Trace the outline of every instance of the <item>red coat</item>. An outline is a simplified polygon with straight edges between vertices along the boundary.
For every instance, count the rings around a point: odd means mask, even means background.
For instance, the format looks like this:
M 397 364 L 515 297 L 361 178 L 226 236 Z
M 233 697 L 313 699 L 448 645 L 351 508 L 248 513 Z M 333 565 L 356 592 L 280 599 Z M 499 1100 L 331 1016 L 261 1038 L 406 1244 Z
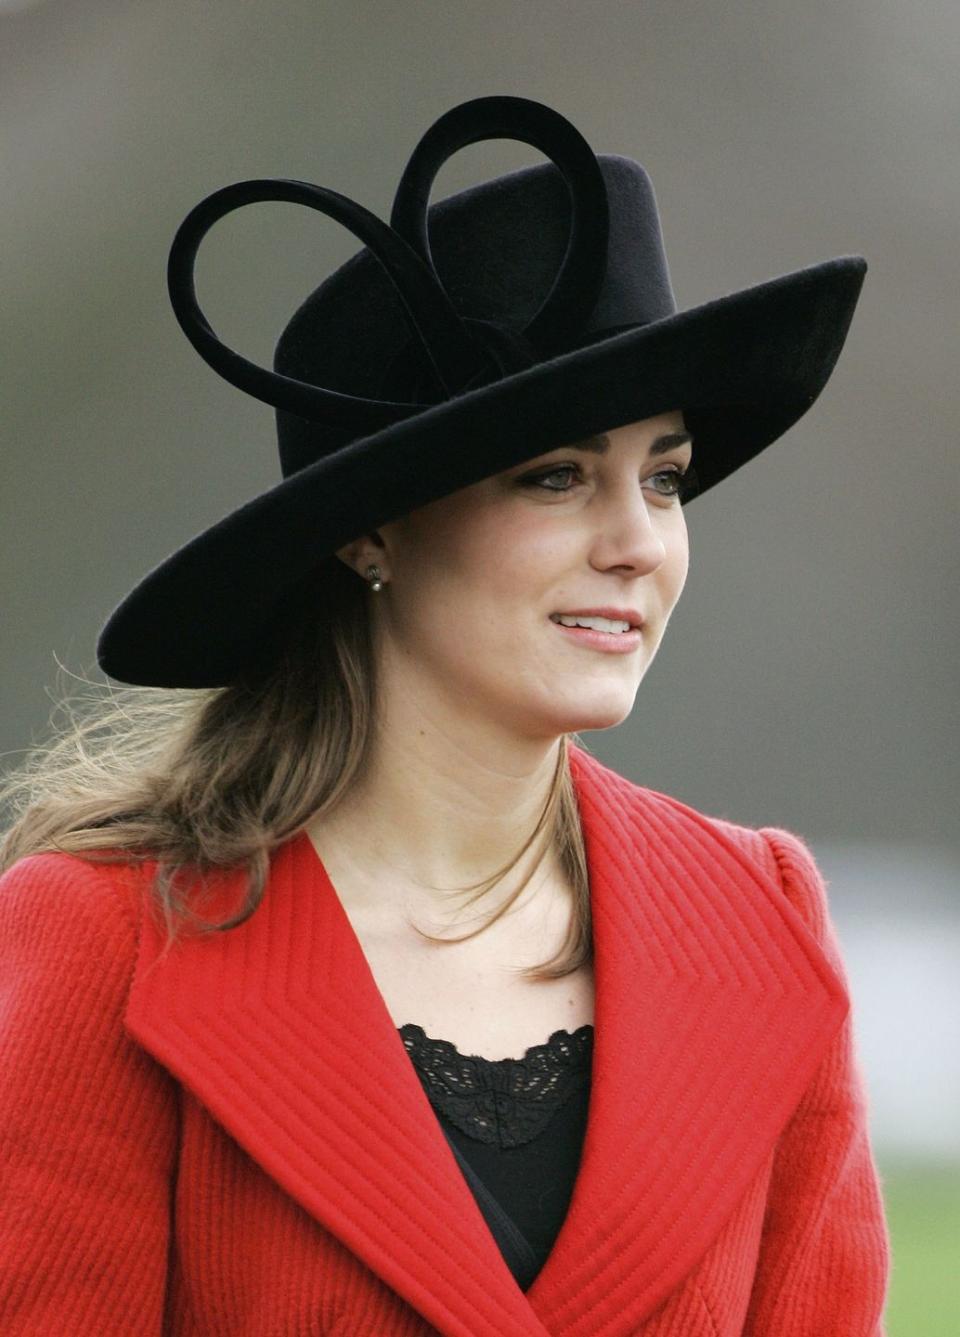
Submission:
M 48 853 L 23 859 L 0 880 L 0 1332 L 6 1337 L 333 1337 L 879 1337 L 891 1255 L 878 1176 L 869 1144 L 865 1090 L 854 1046 L 848 986 L 822 880 L 806 844 L 786 830 L 741 828 L 630 782 L 572 746 L 573 773 L 584 824 L 592 900 L 596 985 L 593 1083 L 582 1162 L 566 1220 L 546 1264 L 526 1294 L 516 1285 L 459 1170 L 343 910 L 306 836 L 295 837 L 276 854 L 263 904 L 244 926 L 206 942 L 191 938 L 161 960 L 162 935 L 140 904 L 145 872 Z

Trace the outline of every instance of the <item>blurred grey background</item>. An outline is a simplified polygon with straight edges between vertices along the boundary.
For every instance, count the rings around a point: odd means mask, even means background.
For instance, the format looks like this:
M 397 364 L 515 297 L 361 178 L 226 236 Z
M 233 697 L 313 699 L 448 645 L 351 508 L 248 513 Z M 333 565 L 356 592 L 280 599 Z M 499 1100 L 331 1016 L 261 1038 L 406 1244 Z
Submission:
M 595 149 L 639 158 L 654 179 L 677 302 L 681 309 L 838 254 L 863 253 L 870 266 L 846 346 L 823 396 L 787 435 L 687 511 L 692 563 L 686 590 L 628 723 L 584 739 L 600 758 L 637 781 L 736 822 L 785 826 L 805 836 L 822 864 L 847 958 L 880 1153 L 960 1162 L 960 879 L 957 590 L 960 489 L 957 286 L 960 16 L 949 0 L 810 0 L 802 6 L 718 5 L 705 0 L 348 3 L 344 0 L 204 1 L 0 0 L 2 353 L 0 766 L 44 732 L 58 659 L 72 672 L 98 677 L 93 652 L 99 624 L 138 578 L 181 542 L 278 478 L 272 411 L 221 381 L 188 346 L 169 309 L 163 272 L 174 231 L 191 206 L 223 184 L 255 176 L 293 176 L 335 188 L 388 218 L 395 184 L 419 136 L 447 108 L 468 97 L 506 92 L 542 99 L 573 120 Z M 307 210 L 262 204 L 222 221 L 204 243 L 196 271 L 201 302 L 220 337 L 266 364 L 279 331 L 303 296 L 358 248 L 352 235 Z M 465 148 L 439 174 L 432 198 L 542 158 L 528 146 L 502 140 Z

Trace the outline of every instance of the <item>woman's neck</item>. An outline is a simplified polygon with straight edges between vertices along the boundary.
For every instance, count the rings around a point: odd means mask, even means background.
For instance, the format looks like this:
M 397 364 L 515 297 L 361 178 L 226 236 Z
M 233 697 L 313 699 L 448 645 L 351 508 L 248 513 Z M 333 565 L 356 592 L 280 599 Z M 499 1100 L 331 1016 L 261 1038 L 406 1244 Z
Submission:
M 353 888 L 367 887 L 372 906 L 354 908 L 389 908 L 384 901 L 401 900 L 407 910 L 447 913 L 466 898 L 451 896 L 452 891 L 487 878 L 515 857 L 538 823 L 553 782 L 559 741 L 516 752 L 510 758 L 485 756 L 477 749 L 431 746 L 423 732 L 395 748 L 383 742 L 365 776 L 332 812 L 320 814 L 306 829 L 324 863 L 335 856 Z M 504 897 L 536 867 L 551 862 L 552 850 L 543 857 L 541 836 L 497 889 Z

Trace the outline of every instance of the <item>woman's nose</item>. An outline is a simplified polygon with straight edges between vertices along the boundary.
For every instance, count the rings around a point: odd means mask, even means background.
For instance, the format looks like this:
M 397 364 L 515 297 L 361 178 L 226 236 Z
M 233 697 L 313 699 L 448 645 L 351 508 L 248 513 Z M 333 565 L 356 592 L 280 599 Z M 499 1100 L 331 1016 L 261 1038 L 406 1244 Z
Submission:
M 650 514 L 657 504 L 648 502 L 645 490 L 636 485 L 631 493 L 621 493 L 611 501 L 604 517 L 603 526 L 594 543 L 594 561 L 597 566 L 623 566 L 642 574 L 656 570 L 667 556 L 667 545 L 662 525 L 656 524 L 657 516 Z

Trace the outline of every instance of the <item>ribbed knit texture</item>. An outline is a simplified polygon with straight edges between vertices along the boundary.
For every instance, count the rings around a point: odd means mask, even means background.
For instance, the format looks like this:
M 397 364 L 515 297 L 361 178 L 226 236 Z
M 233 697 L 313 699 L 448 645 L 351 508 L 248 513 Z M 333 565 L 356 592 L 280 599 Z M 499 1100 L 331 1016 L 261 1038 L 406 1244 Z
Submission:
M 573 760 L 588 853 L 597 963 L 595 1064 L 586 1145 L 571 1207 L 554 1249 L 526 1297 L 503 1264 L 439 1129 L 324 872 L 299 839 L 279 851 L 263 906 L 241 930 L 161 964 L 139 904 L 145 873 L 49 853 L 22 860 L 0 880 L 0 1335 L 13 1337 L 521 1337 L 879 1337 L 891 1256 L 844 971 L 823 881 L 801 837 L 775 827 L 752 832 L 631 784 L 577 748 Z M 370 1062 L 359 1072 L 341 1060 L 340 1035 L 367 1035 Z

